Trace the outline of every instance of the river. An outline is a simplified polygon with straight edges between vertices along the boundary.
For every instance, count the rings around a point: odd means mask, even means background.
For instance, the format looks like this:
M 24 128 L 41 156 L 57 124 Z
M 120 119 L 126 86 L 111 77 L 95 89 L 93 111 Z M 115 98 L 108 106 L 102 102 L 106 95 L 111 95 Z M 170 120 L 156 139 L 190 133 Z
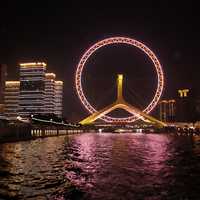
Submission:
M 0 144 L 0 199 L 16 199 L 41 200 L 46 199 L 55 200 L 79 200 L 147 200 L 188 200 L 192 199 L 196 200 L 200 200 L 200 138 L 188 136 L 181 136 L 169 134 L 137 134 L 125 133 L 121 134 L 103 133 L 87 133 L 72 135 L 55 137 L 51 137 L 21 142 Z

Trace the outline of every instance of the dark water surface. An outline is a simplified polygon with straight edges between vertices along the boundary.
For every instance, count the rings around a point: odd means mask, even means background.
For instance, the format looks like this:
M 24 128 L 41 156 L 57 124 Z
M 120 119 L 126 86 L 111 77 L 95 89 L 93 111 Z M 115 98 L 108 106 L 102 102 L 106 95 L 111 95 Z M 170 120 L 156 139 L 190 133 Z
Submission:
M 191 199 L 200 200 L 200 138 L 195 137 L 151 134 L 99 134 L 89 133 L 88 134 L 54 137 L 13 143 L 0 144 L 0 199 L 32 199 L 36 200 L 51 199 L 63 199 L 106 200 L 172 200 L 182 200 Z

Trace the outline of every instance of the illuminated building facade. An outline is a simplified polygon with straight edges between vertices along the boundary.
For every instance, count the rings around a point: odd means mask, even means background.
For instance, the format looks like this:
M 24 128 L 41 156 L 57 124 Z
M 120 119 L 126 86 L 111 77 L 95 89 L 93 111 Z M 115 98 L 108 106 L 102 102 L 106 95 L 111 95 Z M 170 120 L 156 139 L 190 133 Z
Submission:
M 198 95 L 195 99 L 195 120 L 193 121 L 200 121 L 200 95 Z
M 176 113 L 176 101 L 173 99 L 169 99 L 171 100 L 164 100 L 160 101 L 159 106 L 159 117 L 161 121 L 166 122 L 173 122 L 175 121 Z
M 175 101 L 174 99 L 168 100 L 164 100 L 160 101 L 159 106 L 159 119 L 165 122 L 195 122 L 200 120 L 200 97 L 198 91 L 195 91 L 195 89 L 183 88 L 184 89 L 180 89 L 176 90 Z
M 5 116 L 10 120 L 16 120 L 17 116 L 18 116 L 19 108 L 19 100 L 20 86 L 20 82 L 18 81 L 6 81 L 5 84 L 5 93 L 4 97 L 5 107 Z
M 177 115 L 176 117 L 177 121 L 182 122 L 191 122 L 195 120 L 195 96 L 192 90 L 187 88 L 182 88 L 184 89 L 179 89 L 177 92 Z
M 43 114 L 45 109 L 45 81 L 46 63 L 42 62 L 38 62 L 34 63 L 21 63 L 20 66 L 20 98 L 19 96 L 20 111 L 19 113 L 21 117 L 27 117 L 31 115 L 32 114 Z
M 188 89 L 179 89 L 178 92 L 180 98 L 183 98 L 188 97 L 188 94 L 190 90 Z
M 170 122 L 174 122 L 176 117 L 176 101 L 173 99 L 169 100 L 168 101 L 168 110 L 169 108 L 168 116 L 168 121 Z
M 3 64 L 0 64 L 0 104 L 3 104 L 4 100 L 5 83 L 7 75 L 7 65 Z
M 159 119 L 162 121 L 166 122 L 167 120 L 167 100 L 162 100 L 159 104 Z
M 3 64 L 0 64 L 0 118 L 4 118 L 4 111 L 5 107 L 4 100 L 5 84 L 6 79 L 7 75 L 7 65 Z
M 55 110 L 55 79 L 56 75 L 53 73 L 46 73 L 45 76 L 45 114 L 54 114 Z
M 55 101 L 54 114 L 59 117 L 62 117 L 63 103 L 63 82 L 61 81 L 55 81 Z

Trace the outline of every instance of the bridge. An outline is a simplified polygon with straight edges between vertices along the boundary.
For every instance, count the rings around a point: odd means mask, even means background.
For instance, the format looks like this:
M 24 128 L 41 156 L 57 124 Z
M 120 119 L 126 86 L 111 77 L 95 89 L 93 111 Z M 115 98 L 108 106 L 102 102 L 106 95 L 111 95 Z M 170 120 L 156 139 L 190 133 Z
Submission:
M 164 127 L 168 125 L 166 123 L 159 120 L 142 111 L 134 106 L 129 104 L 124 98 L 123 95 L 123 76 L 122 74 L 118 74 L 117 81 L 117 98 L 115 102 L 111 104 L 92 114 L 78 123 L 85 125 L 91 124 L 98 119 L 99 119 L 109 113 L 116 109 L 120 108 L 128 112 L 133 115 L 138 117 L 138 119 L 140 119 L 147 123 L 149 123 L 154 125 L 157 127 Z

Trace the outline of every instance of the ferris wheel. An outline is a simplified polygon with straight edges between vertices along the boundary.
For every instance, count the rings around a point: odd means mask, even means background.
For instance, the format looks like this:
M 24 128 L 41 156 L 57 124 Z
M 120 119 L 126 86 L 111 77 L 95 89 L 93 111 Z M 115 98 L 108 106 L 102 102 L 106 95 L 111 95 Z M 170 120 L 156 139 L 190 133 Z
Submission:
M 97 116 L 99 116 L 94 119 L 100 118 L 106 122 L 124 122 L 126 123 L 133 122 L 145 116 L 148 117 L 147 114 L 151 112 L 155 107 L 158 103 L 160 98 L 161 97 L 164 86 L 164 77 L 162 67 L 158 59 L 154 53 L 144 44 L 143 43 L 131 38 L 125 37 L 112 37 L 100 41 L 91 46 L 82 56 L 78 64 L 75 76 L 75 80 L 76 90 L 79 98 L 81 102 L 86 109 L 92 115 Z M 105 109 L 101 112 L 98 111 L 88 100 L 83 90 L 82 83 L 82 73 L 84 68 L 87 61 L 92 55 L 95 52 L 101 48 L 105 46 L 108 46 L 113 44 L 125 44 L 137 48 L 146 54 L 150 59 L 151 60 L 156 71 L 157 79 L 157 86 L 152 98 L 146 107 L 141 111 L 138 110 L 138 109 L 131 105 L 125 102 L 123 98 L 122 99 L 120 103 L 119 99 L 112 105 L 108 106 L 107 111 L 111 112 L 110 111 L 116 108 L 122 108 L 126 110 L 131 113 L 131 116 L 127 117 L 115 117 L 107 116 L 108 112 L 104 111 Z

